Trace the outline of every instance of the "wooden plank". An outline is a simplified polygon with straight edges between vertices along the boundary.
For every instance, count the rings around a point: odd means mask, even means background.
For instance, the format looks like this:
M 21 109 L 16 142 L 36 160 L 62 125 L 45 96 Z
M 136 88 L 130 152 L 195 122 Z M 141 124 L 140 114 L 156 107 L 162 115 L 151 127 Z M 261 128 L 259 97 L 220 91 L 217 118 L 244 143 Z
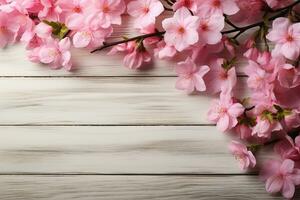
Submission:
M 154 124 L 209 124 L 206 114 L 211 104 L 211 97 L 204 95 L 187 95 L 183 92 L 175 89 L 175 78 L 171 77 L 108 77 L 106 78 L 5 78 L 0 79 L 0 125 L 11 124 L 58 124 L 62 125 L 71 124 L 82 124 L 113 125 L 128 124 L 132 125 L 143 124 L 151 125 Z M 239 84 L 239 91 L 244 91 L 243 84 Z
M 119 126 L 107 127 L 103 126 L 97 127 L 83 127 L 77 126 L 73 127 L 31 127 L 26 126 L 22 127 L 0 127 L 0 174 L 49 173 L 54 174 L 58 173 L 103 174 L 243 174 L 238 167 L 237 161 L 230 155 L 227 147 L 229 138 L 215 129 L 215 127 L 195 126 L 176 126 L 118 127 Z
M 247 200 L 251 199 L 268 200 L 278 200 L 283 197 L 273 197 L 266 193 L 263 185 L 256 176 L 164 176 L 1 176 L 0 181 L 0 193 L 1 199 L 10 200 L 15 200 L 19 199 L 26 200 L 63 200 L 67 199 L 94 200 L 141 200 L 210 200 L 221 199 L 224 200 Z M 300 198 L 299 192 L 294 199 Z

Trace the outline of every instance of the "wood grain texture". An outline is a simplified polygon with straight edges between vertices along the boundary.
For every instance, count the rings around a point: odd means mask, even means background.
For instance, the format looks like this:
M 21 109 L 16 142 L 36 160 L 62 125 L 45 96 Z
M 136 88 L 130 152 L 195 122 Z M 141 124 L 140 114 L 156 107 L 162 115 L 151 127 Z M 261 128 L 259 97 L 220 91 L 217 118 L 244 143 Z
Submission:
M 269 196 L 265 191 L 264 186 L 256 177 L 248 176 L 223 176 L 219 177 L 211 176 L 0 176 L 0 195 L 1 199 L 10 200 L 22 200 L 26 199 L 35 200 L 65 200 L 69 199 L 76 200 L 128 200 L 214 200 L 218 199 L 227 200 L 247 200 L 251 199 L 262 200 L 278 200 L 283 198 Z M 298 193 L 294 199 L 300 198 Z
M 171 77 L 144 77 L 114 78 L 110 77 L 108 78 L 14 78 L 0 79 L 0 108 L 1 112 L 0 119 L 0 125 L 7 124 L 82 124 L 113 125 L 128 124 L 132 125 L 143 124 L 167 124 L 171 125 L 190 124 L 208 124 L 207 116 L 207 112 L 211 104 L 211 97 L 204 95 L 193 95 L 189 96 L 174 88 L 175 78 Z M 244 91 L 241 83 L 237 91 Z
M 153 127 L 118 127 L 120 126 L 106 127 L 27 127 L 0 127 L 0 174 L 44 173 L 59 174 L 66 173 L 97 174 L 230 174 L 241 174 L 236 161 L 228 152 L 228 137 L 216 130 L 215 127 L 190 126 L 184 127 L 161 126 Z

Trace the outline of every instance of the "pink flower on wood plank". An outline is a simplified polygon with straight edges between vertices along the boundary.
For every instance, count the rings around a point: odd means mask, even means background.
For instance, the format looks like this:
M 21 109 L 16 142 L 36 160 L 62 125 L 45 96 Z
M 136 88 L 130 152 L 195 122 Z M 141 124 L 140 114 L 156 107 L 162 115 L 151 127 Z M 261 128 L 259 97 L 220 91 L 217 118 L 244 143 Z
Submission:
M 200 91 L 204 91 L 206 90 L 206 86 L 203 77 L 206 73 L 207 74 L 210 69 L 208 66 L 204 65 L 205 66 L 200 66 L 198 67 L 191 58 L 187 58 L 187 60 L 183 62 L 178 63 L 178 65 L 176 68 L 177 75 L 179 76 L 177 80 L 176 87 L 177 89 L 184 90 L 189 94 L 195 91 L 195 90 Z

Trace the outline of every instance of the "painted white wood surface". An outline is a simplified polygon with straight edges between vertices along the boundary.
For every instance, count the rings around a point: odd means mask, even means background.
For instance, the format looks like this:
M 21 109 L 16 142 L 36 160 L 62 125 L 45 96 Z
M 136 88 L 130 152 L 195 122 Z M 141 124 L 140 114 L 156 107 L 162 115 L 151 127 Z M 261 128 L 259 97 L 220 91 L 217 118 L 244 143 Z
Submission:
M 49 200 L 67 200 L 71 199 L 78 200 L 132 200 L 220 200 L 247 200 L 251 199 L 264 200 L 278 200 L 283 198 L 277 196 L 273 197 L 266 194 L 263 184 L 257 182 L 257 178 L 252 176 L 2 176 L 0 180 L 0 195 L 1 199 L 10 200 L 25 200 L 23 199 L 36 200 L 46 199 Z M 297 194 L 295 199 L 300 199 L 300 194 Z
M 170 125 L 187 124 L 207 124 L 211 123 L 207 119 L 207 113 L 211 104 L 211 97 L 204 95 L 187 95 L 183 92 L 176 90 L 174 86 L 175 82 L 175 78 L 171 77 L 111 77 L 85 78 L 4 78 L 0 79 L 0 124 L 60 124 L 58 125 L 73 124 L 120 125 L 121 124 L 131 125 L 144 124 L 148 125 L 157 124 L 166 124 Z M 244 91 L 241 83 L 239 90 Z
M 145 126 L 121 127 L 117 126 L 107 127 L 103 126 L 95 127 L 73 127 L 51 127 L 47 126 L 37 127 L 1 127 L 0 140 L 0 174 L 45 173 L 74 173 L 85 174 L 89 173 L 110 174 L 205 174 L 241 174 L 236 161 L 228 152 L 227 148 L 228 138 L 213 127 L 201 126 Z

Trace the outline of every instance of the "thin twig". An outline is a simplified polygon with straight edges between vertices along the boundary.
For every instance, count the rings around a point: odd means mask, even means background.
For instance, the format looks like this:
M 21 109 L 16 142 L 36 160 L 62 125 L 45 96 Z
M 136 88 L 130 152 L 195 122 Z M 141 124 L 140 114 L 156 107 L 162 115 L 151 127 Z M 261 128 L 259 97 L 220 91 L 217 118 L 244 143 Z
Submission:
M 107 48 L 117 45 L 125 43 L 132 41 L 141 40 L 143 40 L 150 37 L 160 37 L 166 33 L 164 32 L 157 32 L 153 33 L 144 35 L 142 35 L 135 37 L 123 40 L 110 43 L 108 43 L 99 48 L 96 49 L 91 52 L 92 53 L 97 52 L 95 51 L 100 51 Z

